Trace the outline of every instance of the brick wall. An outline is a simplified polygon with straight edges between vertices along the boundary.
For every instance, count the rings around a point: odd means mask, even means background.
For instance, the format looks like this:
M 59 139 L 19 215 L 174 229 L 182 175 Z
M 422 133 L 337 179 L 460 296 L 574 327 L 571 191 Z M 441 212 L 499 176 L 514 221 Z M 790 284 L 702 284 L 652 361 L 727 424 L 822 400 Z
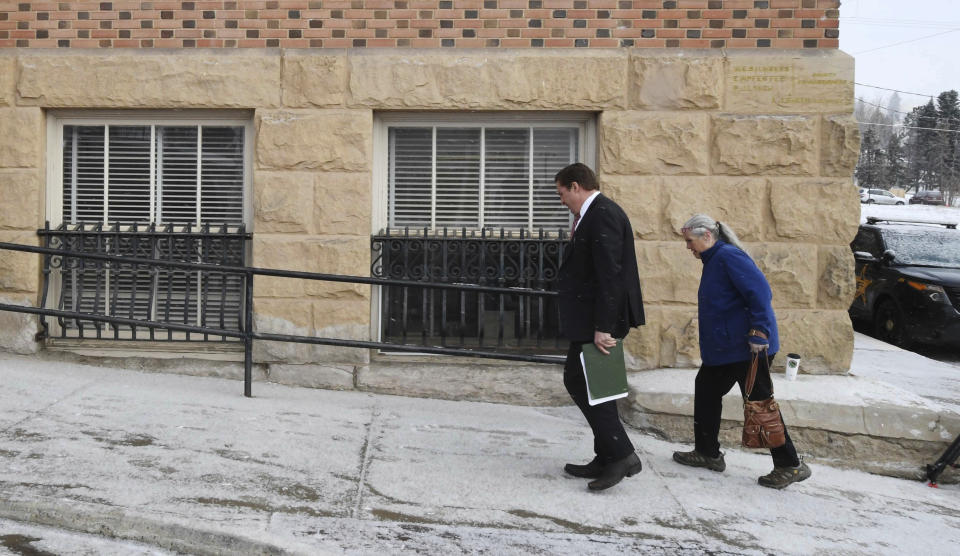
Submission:
M 140 1 L 136 0 L 63 2 L 0 0 L 0 47 L 43 48 L 253 48 L 458 47 L 462 48 L 589 47 L 778 48 L 838 48 L 839 0 L 460 0 L 432 2 L 415 0 Z

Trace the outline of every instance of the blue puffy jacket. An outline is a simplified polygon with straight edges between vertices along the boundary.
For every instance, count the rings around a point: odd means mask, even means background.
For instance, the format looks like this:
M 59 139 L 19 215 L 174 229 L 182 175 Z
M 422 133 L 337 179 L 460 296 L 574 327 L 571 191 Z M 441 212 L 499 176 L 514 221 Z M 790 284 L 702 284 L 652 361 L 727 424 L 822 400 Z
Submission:
M 713 366 L 749 360 L 751 356 L 747 338 L 750 329 L 758 329 L 767 334 L 769 343 L 768 353 L 773 354 L 779 350 L 778 330 L 772 304 L 772 293 L 766 278 L 751 258 L 739 248 L 718 239 L 715 245 L 701 253 L 701 260 L 704 265 L 698 294 L 699 312 L 699 335 L 702 364 Z

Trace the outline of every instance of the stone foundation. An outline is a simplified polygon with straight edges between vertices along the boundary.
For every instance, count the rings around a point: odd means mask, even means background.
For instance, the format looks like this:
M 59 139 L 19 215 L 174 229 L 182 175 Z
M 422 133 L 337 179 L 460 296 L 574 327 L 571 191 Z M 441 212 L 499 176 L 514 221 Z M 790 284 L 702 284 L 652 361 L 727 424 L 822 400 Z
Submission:
M 834 50 L 739 51 L 670 49 L 379 50 L 124 51 L 9 49 L 0 53 L 0 192 L 0 240 L 36 243 L 35 230 L 46 220 L 44 176 L 51 154 L 46 152 L 45 121 L 62 110 L 237 110 L 245 110 L 255 131 L 249 192 L 254 266 L 370 276 L 370 234 L 383 226 L 376 209 L 385 199 L 374 198 L 373 124 L 378 111 L 572 111 L 597 113 L 597 167 L 603 191 L 623 205 L 634 225 L 649 324 L 627 338 L 628 361 L 632 370 L 699 365 L 696 328 L 696 292 L 701 265 L 684 250 L 678 228 L 691 214 L 704 211 L 733 226 L 770 280 L 781 329 L 782 351 L 803 354 L 804 372 L 838 374 L 849 369 L 853 331 L 845 313 L 855 284 L 848 244 L 856 230 L 859 204 L 851 178 L 860 143 L 853 110 L 853 58 Z M 310 335 L 349 328 L 351 339 L 372 339 L 371 287 L 259 277 L 254 294 L 258 323 L 290 323 L 279 327 Z M 340 351 L 274 347 L 257 350 L 258 363 L 320 366 L 336 370 L 325 384 L 345 387 L 340 365 L 365 365 L 369 357 Z M 0 267 L 0 293 L 35 302 L 40 281 L 39 257 L 3 252 Z M 516 380 L 506 375 L 479 373 L 477 388 L 497 389 L 495 382 Z M 0 336 L 18 337 L 23 325 L 9 320 L 0 322 Z M 280 374 L 294 372 L 294 367 L 277 367 Z

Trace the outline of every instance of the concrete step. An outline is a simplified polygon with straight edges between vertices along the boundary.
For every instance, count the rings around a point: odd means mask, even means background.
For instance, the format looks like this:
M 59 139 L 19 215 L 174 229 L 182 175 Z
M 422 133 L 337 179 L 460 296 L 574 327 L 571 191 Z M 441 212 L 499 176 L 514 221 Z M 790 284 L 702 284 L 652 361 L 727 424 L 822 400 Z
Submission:
M 808 460 L 885 475 L 909 478 L 922 478 L 924 465 L 935 461 L 960 431 L 960 415 L 954 405 L 918 395 L 891 383 L 856 375 L 799 375 L 795 381 L 787 381 L 783 375 L 774 373 L 773 378 L 775 396 L 778 400 L 789 432 L 797 448 Z M 630 395 L 621 406 L 623 419 L 636 428 L 675 442 L 693 443 L 694 382 L 697 369 L 660 369 L 629 375 Z M 740 435 L 743 421 L 742 396 L 735 386 L 724 398 L 720 441 L 724 448 L 740 448 Z M 942 482 L 956 480 L 956 473 L 951 470 L 940 477 Z

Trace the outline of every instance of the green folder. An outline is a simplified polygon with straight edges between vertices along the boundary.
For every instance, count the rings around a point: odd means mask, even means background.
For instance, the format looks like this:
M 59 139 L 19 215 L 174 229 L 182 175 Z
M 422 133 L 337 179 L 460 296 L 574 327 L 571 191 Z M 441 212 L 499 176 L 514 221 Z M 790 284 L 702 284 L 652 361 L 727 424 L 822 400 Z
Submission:
M 628 396 L 628 389 L 622 342 L 619 338 L 616 345 L 608 350 L 610 354 L 606 355 L 599 351 L 593 343 L 583 344 L 580 358 L 587 387 L 588 402 L 591 406 Z

